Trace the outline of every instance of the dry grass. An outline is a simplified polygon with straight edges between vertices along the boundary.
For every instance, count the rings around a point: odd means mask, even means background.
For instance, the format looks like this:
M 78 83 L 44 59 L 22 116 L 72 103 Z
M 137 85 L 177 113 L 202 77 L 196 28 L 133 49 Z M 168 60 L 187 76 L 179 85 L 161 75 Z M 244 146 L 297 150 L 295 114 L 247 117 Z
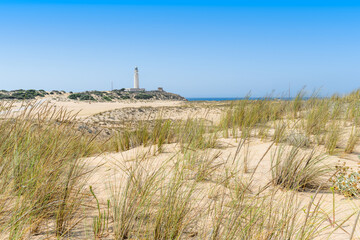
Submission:
M 324 164 L 324 154 L 342 154 L 354 152 L 357 146 L 360 109 L 357 103 L 360 98 L 360 91 L 347 96 L 322 99 L 314 97 L 306 99 L 301 91 L 294 100 L 286 101 L 267 98 L 260 100 L 247 99 L 218 105 L 222 112 L 219 123 L 212 123 L 203 119 L 190 118 L 179 121 L 158 118 L 154 121 L 138 121 L 130 127 L 114 130 L 109 138 L 77 131 L 75 116 L 47 105 L 25 105 L 23 111 L 11 112 L 11 104 L 0 105 L 3 112 L 0 124 L 0 237 L 12 239 L 25 239 L 38 234 L 47 234 L 59 238 L 70 237 L 72 232 L 93 208 L 97 211 L 91 223 L 94 238 L 134 239 L 312 239 L 319 236 L 326 228 L 335 227 L 334 222 L 328 223 L 328 215 L 322 208 L 322 200 L 317 193 L 305 204 L 299 200 L 298 191 L 326 189 L 326 179 L 329 169 Z M 111 196 L 104 206 L 98 198 L 99 194 L 96 189 L 84 187 L 90 171 L 83 158 L 112 151 L 123 152 L 140 146 L 147 147 L 154 153 L 116 165 L 123 176 L 111 185 Z M 271 184 L 257 185 L 257 171 L 263 158 L 254 160 L 250 155 L 252 140 L 260 138 L 273 146 L 278 146 L 272 155 Z M 352 131 L 346 138 L 346 147 L 341 148 L 346 131 L 344 126 L 351 125 Z M 238 143 L 238 147 L 230 147 L 224 143 L 229 139 Z M 236 152 L 229 155 L 224 154 L 226 148 L 235 148 Z M 159 165 L 151 162 L 161 156 L 166 156 Z M 165 147 L 173 143 L 171 151 Z M 321 145 L 312 151 L 316 144 Z
M 294 146 L 289 150 L 282 146 L 280 146 L 274 153 L 272 157 L 272 171 L 273 183 L 281 186 L 285 188 L 297 190 L 304 190 L 308 189 L 312 190 L 320 188 L 324 188 L 326 183 L 323 178 L 328 171 L 329 173 L 329 168 L 323 165 L 323 157 L 320 155 L 316 155 L 316 150 L 315 149 L 310 152 L 301 152 L 300 147 Z
M 21 114 L 9 112 L 5 113 L 0 125 L 1 142 L 0 149 L 0 168 L 1 202 L 7 203 L 7 207 L 0 214 L 1 232 L 8 232 L 10 239 L 24 238 L 28 233 L 37 233 L 44 222 L 53 221 L 55 225 L 54 233 L 59 236 L 66 234 L 76 223 L 73 219 L 83 201 L 88 195 L 82 191 L 82 186 L 86 178 L 83 177 L 84 169 L 84 163 L 79 159 L 99 152 L 94 136 L 85 136 L 74 130 L 73 125 L 74 116 L 69 114 L 62 110 L 57 110 L 47 105 L 35 106 L 29 105 L 24 106 L 24 110 Z M 1 106 L 6 109 L 9 106 Z

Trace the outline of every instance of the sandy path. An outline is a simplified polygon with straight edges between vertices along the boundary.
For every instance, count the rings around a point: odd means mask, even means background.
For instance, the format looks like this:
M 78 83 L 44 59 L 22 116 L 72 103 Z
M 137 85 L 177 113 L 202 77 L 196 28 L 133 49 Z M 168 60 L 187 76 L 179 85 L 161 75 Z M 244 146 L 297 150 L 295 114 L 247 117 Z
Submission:
M 119 102 L 78 102 L 73 101 L 69 102 L 49 102 L 54 104 L 58 107 L 63 107 L 69 111 L 71 111 L 75 113 L 78 112 L 78 117 L 86 117 L 103 112 L 118 109 L 132 107 L 132 108 L 149 107 L 160 107 L 179 106 L 184 104 L 184 102 L 178 101 L 139 101 L 133 102 L 129 101 Z
M 161 100 L 149 101 L 133 101 L 127 100 L 115 102 L 102 102 L 80 101 L 74 101 L 70 100 L 64 101 L 57 101 L 50 98 L 44 98 L 39 100 L 26 102 L 18 101 L 8 102 L 4 104 L 12 104 L 11 113 L 18 114 L 27 108 L 23 107 L 29 103 L 33 106 L 40 107 L 44 105 L 52 106 L 56 108 L 61 108 L 65 109 L 73 114 L 77 114 L 77 118 L 82 119 L 104 112 L 116 110 L 117 109 L 132 108 L 153 107 L 153 108 L 181 106 L 187 103 L 183 101 L 165 101 Z M 8 111 L 0 111 L 0 114 L 4 114 Z

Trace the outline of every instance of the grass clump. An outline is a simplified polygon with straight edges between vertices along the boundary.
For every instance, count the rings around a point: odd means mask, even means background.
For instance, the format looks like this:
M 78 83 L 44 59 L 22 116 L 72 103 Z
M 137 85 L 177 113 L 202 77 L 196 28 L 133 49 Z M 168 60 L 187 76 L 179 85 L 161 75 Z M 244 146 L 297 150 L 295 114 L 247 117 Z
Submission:
M 138 126 L 133 130 L 126 129 L 117 132 L 112 140 L 112 144 L 117 151 L 125 151 L 138 146 L 145 145 L 143 146 L 156 145 L 159 152 L 161 152 L 163 144 L 170 143 L 174 141 L 175 136 L 174 129 L 174 125 L 171 120 L 167 120 L 157 119 L 152 127 L 149 122 L 139 122 Z
M 126 175 L 126 180 L 125 185 L 116 185 L 112 186 L 112 215 L 114 222 L 113 229 L 114 227 L 114 239 L 127 239 L 133 237 L 141 237 L 139 236 L 149 235 L 143 231 L 149 223 L 149 218 L 152 201 L 163 172 L 163 168 L 160 167 L 153 171 L 146 171 L 144 166 L 139 161 L 135 161 L 130 167 L 123 166 L 124 172 Z
M 78 159 L 98 152 L 93 138 L 79 134 L 72 125 L 73 116 L 63 111 L 56 110 L 49 106 L 28 104 L 20 114 L 14 114 L 10 111 L 6 113 L 0 124 L 1 143 L 0 148 L 0 202 L 12 202 L 0 214 L 0 233 L 8 232 L 12 239 L 22 238 L 31 231 L 36 233 L 46 221 L 52 221 L 55 226 L 54 232 L 59 236 L 64 235 L 73 224 L 73 217 L 78 211 L 85 197 L 81 187 L 86 179 L 84 175 L 85 165 Z
M 356 127 L 352 129 L 349 137 L 344 151 L 346 152 L 344 153 L 352 153 L 358 141 L 359 137 L 359 133 L 357 128 Z
M 175 127 L 175 132 L 176 140 L 179 144 L 182 152 L 184 152 L 188 149 L 198 149 L 215 148 L 217 143 L 217 136 L 216 131 L 211 131 L 211 129 L 207 126 L 203 120 L 192 119 L 188 118 L 185 122 L 182 122 Z
M 104 232 L 108 231 L 109 223 L 109 214 L 110 202 L 108 199 L 107 204 L 107 213 L 104 209 L 104 212 L 101 212 L 99 201 L 93 190 L 92 186 L 90 186 L 90 191 L 94 198 L 95 198 L 97 206 L 98 214 L 95 218 L 94 216 L 93 225 L 93 231 L 95 239 L 100 239 L 106 236 L 107 234 Z
M 306 134 L 309 136 L 312 135 L 317 135 L 325 131 L 326 125 L 328 121 L 329 117 L 329 109 L 330 109 L 328 100 L 316 99 L 311 99 L 308 104 L 307 107 L 308 108 L 307 113 L 304 119 L 305 123 L 304 129 Z
M 153 239 L 179 239 L 194 220 L 190 221 L 192 212 L 193 210 L 191 198 L 194 193 L 195 188 L 195 184 L 189 184 L 185 181 L 184 172 L 179 163 L 176 163 L 174 171 L 172 171 L 172 175 L 168 184 L 164 185 L 161 189 L 159 197 L 159 204 L 154 216 L 154 220 Z
M 250 137 L 252 130 L 257 127 L 263 127 L 267 122 L 276 120 L 281 119 L 284 113 L 286 106 L 283 102 L 272 101 L 267 98 L 260 100 L 254 100 L 246 99 L 238 101 L 232 102 L 229 107 L 225 109 L 221 116 L 220 124 L 219 125 L 223 130 L 225 138 L 229 136 L 229 128 L 232 128 L 232 133 L 233 137 L 236 137 L 236 129 L 241 130 L 241 138 L 246 138 Z
M 286 125 L 284 122 L 278 121 L 280 122 L 275 122 L 274 131 L 274 133 L 272 137 L 272 140 L 277 144 L 284 141 L 285 137 Z
M 124 151 L 139 146 L 149 146 L 153 145 L 157 146 L 157 151 L 162 153 L 162 146 L 165 144 L 178 142 L 183 152 L 187 149 L 198 149 L 215 148 L 217 141 L 217 136 L 215 131 L 205 124 L 205 122 L 200 120 L 188 119 L 185 121 L 174 122 L 170 120 L 157 119 L 153 124 L 145 121 L 139 122 L 136 128 L 132 130 L 126 128 L 117 132 L 115 136 L 112 140 L 112 144 L 117 151 Z
M 334 154 L 337 147 L 337 143 L 339 142 L 340 138 L 340 127 L 338 122 L 333 120 L 329 126 L 329 128 L 325 138 L 325 147 L 327 151 L 330 155 Z
M 213 214 L 213 221 L 209 239 L 219 240 L 232 239 L 313 239 L 317 236 L 324 230 L 321 226 L 326 220 L 319 210 L 321 198 L 315 203 L 316 196 L 310 200 L 307 210 L 300 204 L 300 200 L 296 197 L 295 192 L 285 193 L 280 193 L 275 190 L 269 195 L 262 196 L 258 195 L 251 195 L 243 193 L 239 199 L 230 206 L 223 200 L 218 201 L 212 208 Z
M 281 145 L 274 153 L 271 160 L 272 172 L 272 182 L 276 185 L 278 185 L 288 189 L 292 189 L 300 191 L 303 191 L 307 189 L 316 189 L 320 187 L 324 187 L 324 182 L 322 178 L 329 171 L 327 167 L 322 164 L 323 157 L 319 155 L 315 155 L 315 150 L 313 150 L 309 153 L 300 153 L 301 150 L 299 146 L 294 146 L 289 149 Z
M 199 153 L 195 151 L 187 151 L 183 159 L 184 169 L 190 170 L 192 173 L 191 179 L 192 179 L 198 182 L 203 181 L 211 181 L 213 175 L 218 169 L 220 167 L 225 163 L 220 160 L 219 159 L 222 153 L 218 152 L 211 154 L 206 151 Z

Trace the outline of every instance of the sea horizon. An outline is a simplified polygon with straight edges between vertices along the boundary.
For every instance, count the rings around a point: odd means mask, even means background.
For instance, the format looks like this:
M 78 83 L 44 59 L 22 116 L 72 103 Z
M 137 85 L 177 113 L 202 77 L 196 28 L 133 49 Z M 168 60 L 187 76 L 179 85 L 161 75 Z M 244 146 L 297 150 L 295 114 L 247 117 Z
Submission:
M 275 100 L 273 99 L 286 100 L 292 100 L 295 98 L 293 97 L 194 97 L 190 98 L 185 98 L 189 101 L 227 101 L 242 100 L 246 99 L 253 100 L 261 100 L 268 99 Z M 308 99 L 308 97 L 303 97 L 303 99 Z

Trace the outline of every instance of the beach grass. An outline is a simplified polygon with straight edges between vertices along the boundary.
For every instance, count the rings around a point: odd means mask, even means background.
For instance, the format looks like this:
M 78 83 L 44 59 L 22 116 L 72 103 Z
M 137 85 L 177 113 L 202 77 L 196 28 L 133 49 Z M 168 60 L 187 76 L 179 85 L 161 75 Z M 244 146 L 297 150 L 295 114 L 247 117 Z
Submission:
M 6 239 L 27 239 L 33 236 L 75 239 L 74 230 L 86 232 L 89 226 L 93 239 L 313 239 L 327 233 L 330 240 L 332 231 L 341 230 L 357 210 L 351 213 L 349 218 L 328 220 L 331 215 L 335 216 L 335 210 L 328 212 L 323 207 L 323 194 L 341 194 L 330 189 L 331 183 L 327 180 L 337 171 L 334 167 L 326 164 L 327 158 L 347 154 L 352 157 L 357 150 L 360 109 L 357 102 L 360 98 L 360 91 L 342 97 L 320 98 L 315 95 L 305 99 L 305 92 L 301 91 L 293 100 L 282 100 L 271 98 L 253 100 L 249 98 L 206 107 L 220 110 L 217 122 L 196 116 L 177 119 L 157 117 L 151 120 L 138 120 L 132 125 L 112 128 L 109 135 L 79 131 L 77 115 L 47 104 L 24 103 L 21 111 L 14 111 L 13 103 L 1 102 L 0 137 L 0 237 Z M 144 152 L 124 161 L 117 160 L 111 169 L 118 174 L 108 187 L 111 193 L 106 199 L 103 192 L 93 186 L 88 186 L 87 181 L 97 169 L 89 166 L 86 159 L 116 153 L 127 154 L 140 149 Z M 264 159 L 270 159 L 270 179 L 266 179 Z M 259 154 L 255 144 L 264 144 L 264 151 Z M 90 215 L 91 223 L 84 227 Z M 186 108 L 193 108 L 195 104 L 188 104 Z M 87 239 L 85 232 L 81 238 Z M 307 197 L 300 196 L 299 191 Z

